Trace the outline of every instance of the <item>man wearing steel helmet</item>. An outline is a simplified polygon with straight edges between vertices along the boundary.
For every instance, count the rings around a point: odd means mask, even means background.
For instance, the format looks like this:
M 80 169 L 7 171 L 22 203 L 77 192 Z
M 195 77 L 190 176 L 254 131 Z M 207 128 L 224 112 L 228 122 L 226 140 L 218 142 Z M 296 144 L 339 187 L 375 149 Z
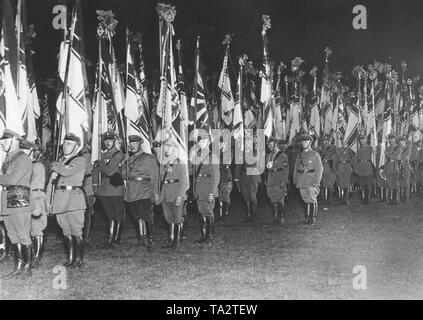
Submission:
M 83 185 L 87 164 L 86 160 L 78 154 L 81 142 L 79 137 L 72 133 L 67 133 L 63 142 L 62 148 L 64 156 L 58 162 L 53 162 L 51 170 L 52 172 L 46 193 L 48 208 L 50 212 L 56 216 L 57 221 L 63 232 L 64 240 L 64 244 L 67 256 L 67 261 L 63 264 L 65 267 L 78 268 L 83 265 L 83 253 L 84 249 L 83 234 L 84 221 L 85 219 L 86 202 Z M 54 191 L 53 196 L 51 190 L 54 185 Z
M 301 196 L 306 205 L 305 219 L 304 219 L 303 224 L 315 224 L 317 217 L 318 206 L 317 197 L 320 191 L 319 190 L 323 172 L 323 167 L 320 156 L 311 146 L 312 142 L 312 137 L 307 134 L 302 134 L 300 141 L 302 150 L 296 159 L 293 176 L 293 181 L 296 187 L 300 189 Z
M 12 277 L 20 275 L 27 276 L 31 276 L 31 245 L 32 243 L 30 235 L 31 216 L 30 197 L 30 184 L 32 172 L 32 162 L 29 156 L 20 149 L 20 142 L 23 138 L 15 132 L 5 129 L 1 138 L 1 142 L 3 149 L 7 154 L 2 167 L 2 175 L 0 175 L 0 185 L 2 186 L 1 197 L 1 214 L 14 252 L 15 264 L 14 270 L 8 276 Z

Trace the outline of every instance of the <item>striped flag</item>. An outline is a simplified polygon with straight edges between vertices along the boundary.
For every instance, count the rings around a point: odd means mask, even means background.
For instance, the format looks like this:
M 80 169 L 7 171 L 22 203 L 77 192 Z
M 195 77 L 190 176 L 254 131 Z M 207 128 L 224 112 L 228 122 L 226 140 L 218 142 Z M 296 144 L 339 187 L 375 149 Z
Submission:
M 310 128 L 310 133 L 316 142 L 317 144 L 317 141 L 320 135 L 320 118 L 318 106 L 318 98 L 316 93 L 314 93 L 311 102 L 311 106 L 310 119 L 309 124 L 310 122 L 309 130 Z
M 244 135 L 243 111 L 240 102 L 240 88 L 241 84 L 240 81 L 240 77 L 238 77 L 237 86 L 235 97 L 235 104 L 233 118 L 233 135 L 235 140 L 239 140 L 241 141 L 241 145 L 243 145 Z
M 392 113 L 394 101 L 394 97 L 388 89 L 386 100 L 386 102 L 384 105 L 383 121 L 382 132 L 382 140 L 380 156 L 379 163 L 379 168 L 380 168 L 385 165 L 386 161 L 385 154 L 386 146 L 386 142 L 387 136 L 391 133 L 392 127 Z
M 261 72 L 261 94 L 260 101 L 263 105 L 264 111 L 264 133 L 266 137 L 271 137 L 273 133 L 273 126 L 274 118 L 272 102 L 272 91 L 271 84 L 269 76 L 270 72 L 270 67 L 267 62 L 264 66 L 265 72 Z
M 202 70 L 204 70 L 204 65 L 200 59 L 200 67 L 196 75 L 197 83 L 196 87 L 198 92 L 194 92 L 191 98 L 191 109 L 192 113 L 196 111 L 196 115 L 194 119 L 196 120 L 195 129 L 202 129 L 208 132 L 210 131 L 210 124 L 209 115 L 206 103 L 205 90 L 205 86 L 203 80 Z M 196 100 L 194 99 L 196 94 Z M 194 89 L 195 91 L 195 84 Z

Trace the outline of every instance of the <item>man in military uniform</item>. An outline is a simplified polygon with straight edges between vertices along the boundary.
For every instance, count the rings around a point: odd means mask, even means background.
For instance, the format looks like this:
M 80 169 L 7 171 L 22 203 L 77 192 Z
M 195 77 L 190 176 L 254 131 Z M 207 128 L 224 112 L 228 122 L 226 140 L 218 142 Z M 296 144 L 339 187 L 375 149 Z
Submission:
M 83 231 L 83 236 L 85 243 L 88 243 L 92 227 L 93 220 L 94 214 L 94 207 L 95 199 L 93 185 L 93 166 L 91 163 L 91 150 L 89 146 L 85 145 L 81 151 L 80 154 L 85 160 L 87 164 L 86 170 L 84 178 L 83 187 L 85 193 L 86 199 L 87 208 L 85 212 L 84 226 Z
M 400 197 L 401 201 L 403 201 L 407 203 L 410 197 L 410 190 L 411 168 L 410 164 L 411 148 L 411 143 L 407 141 L 407 139 L 402 135 L 398 140 L 400 152 L 400 157 L 398 161 L 400 178 Z
M 15 268 L 8 276 L 12 277 L 20 275 L 29 276 L 32 274 L 31 269 L 31 246 L 32 242 L 30 237 L 31 221 L 30 188 L 32 169 L 32 162 L 29 156 L 20 149 L 21 136 L 11 130 L 5 129 L 1 138 L 3 150 L 7 155 L 5 159 L 0 177 L 0 185 L 2 186 L 1 197 L 1 213 L 7 232 L 9 238 L 14 250 Z
M 325 201 L 330 202 L 333 191 L 333 188 L 336 181 L 336 175 L 333 169 L 334 167 L 334 159 L 336 151 L 335 146 L 331 142 L 332 138 L 329 135 L 324 137 L 323 142 L 323 146 L 320 153 L 324 169 L 323 170 L 323 174 L 321 183 L 323 188 L 323 197 Z
M 317 218 L 318 206 L 317 197 L 320 191 L 320 187 L 323 171 L 323 167 L 320 156 L 311 146 L 313 138 L 307 134 L 303 134 L 300 140 L 302 151 L 297 157 L 295 162 L 294 171 L 293 182 L 300 191 L 302 199 L 306 204 L 305 218 L 302 224 L 309 224 L 314 225 Z
M 203 243 L 212 240 L 215 230 L 214 210 L 215 204 L 215 199 L 218 195 L 218 188 L 220 176 L 220 172 L 218 163 L 219 159 L 210 153 L 210 136 L 201 136 L 197 144 L 193 149 L 194 153 L 190 154 L 190 161 L 195 165 L 193 174 L 195 178 L 194 183 L 194 190 L 193 194 L 197 204 L 198 212 L 200 216 L 200 221 L 201 237 L 196 243 Z
M 159 193 L 158 172 L 157 160 L 153 155 L 143 152 L 141 146 L 143 139 L 137 135 L 131 135 L 128 137 L 129 145 L 129 152 L 119 164 L 121 177 L 127 179 L 126 188 L 124 199 L 127 205 L 127 212 L 130 213 L 137 222 L 137 230 L 139 243 L 151 248 L 153 244 L 154 225 L 153 202 L 159 203 L 160 197 Z
M 274 223 L 283 225 L 286 214 L 286 207 L 285 200 L 287 193 L 287 189 L 289 170 L 288 158 L 286 154 L 280 150 L 280 141 L 272 137 L 268 141 L 268 148 L 269 152 L 266 156 L 267 179 L 266 180 L 267 194 L 272 204 L 273 218 Z
M 357 174 L 359 179 L 359 183 L 361 188 L 361 195 L 363 203 L 368 204 L 371 198 L 371 195 L 374 177 L 374 168 L 372 163 L 372 159 L 373 149 L 368 143 L 366 135 L 359 135 L 359 141 L 360 145 L 357 151 L 354 161 L 354 170 Z
M 175 142 L 169 139 L 163 145 L 163 159 L 158 158 L 161 162 L 162 167 L 160 181 L 160 201 L 162 205 L 164 217 L 169 226 L 169 237 L 167 245 L 164 247 L 169 248 L 177 249 L 180 244 L 182 227 L 185 202 L 187 198 L 187 192 L 189 188 L 189 183 L 187 165 L 183 163 L 178 157 Z
M 401 150 L 397 145 L 396 136 L 393 134 L 389 134 L 388 137 L 389 144 L 385 152 L 385 159 L 386 161 L 385 166 L 385 170 L 387 182 L 387 186 L 389 189 L 389 200 L 390 204 L 396 204 L 399 202 L 399 198 L 400 194 L 399 195 L 400 183 L 399 166 L 398 162 L 401 158 Z
M 124 154 L 115 147 L 117 136 L 112 132 L 108 132 L 103 135 L 104 144 L 106 149 L 101 155 L 101 158 L 94 171 L 96 172 L 95 176 L 96 178 L 98 172 L 99 176 L 96 180 L 96 184 L 94 188 L 100 202 L 109 221 L 109 230 L 107 244 L 111 246 L 113 242 L 120 243 L 122 231 L 122 225 L 124 205 L 124 199 L 125 189 L 124 182 L 121 176 L 119 165 L 124 158 Z M 99 187 L 96 186 L 99 182 Z
M 349 188 L 351 181 L 351 177 L 353 170 L 353 162 L 355 155 L 353 151 L 345 144 L 344 137 L 340 137 L 340 141 L 341 147 L 337 151 L 334 158 L 334 168 L 337 176 L 337 180 L 341 193 L 341 201 L 349 207 Z
M 235 167 L 235 178 L 234 180 L 236 184 L 238 189 L 241 193 L 243 198 L 246 203 L 247 207 L 247 218 L 244 222 L 251 222 L 256 220 L 257 216 L 257 198 L 258 186 L 261 181 L 261 177 L 260 175 L 262 172 L 259 167 L 259 163 L 256 162 L 252 163 L 247 162 L 245 157 L 242 164 L 237 164 Z M 253 157 L 259 156 L 257 150 L 256 136 L 250 135 L 245 135 L 245 142 L 244 151 L 251 153 Z
M 230 206 L 230 195 L 233 187 L 232 178 L 232 174 L 230 166 L 231 164 L 231 158 L 224 155 L 230 154 L 231 143 L 230 139 L 226 141 L 221 141 L 221 145 L 220 160 L 220 180 L 218 188 L 218 204 L 219 212 L 218 219 L 222 219 L 222 221 L 225 221 L 228 215 Z
M 33 246 L 33 254 L 32 267 L 36 268 L 40 265 L 44 241 L 44 231 L 47 226 L 47 212 L 45 204 L 46 172 L 46 167 L 41 161 L 44 152 L 43 148 L 39 143 L 35 143 L 32 147 L 31 155 L 33 163 L 31 182 L 31 206 L 32 210 L 31 227 L 31 234 Z
M 422 192 L 423 182 L 423 153 L 422 142 L 421 140 L 417 142 L 417 149 L 418 153 L 416 174 L 417 176 L 417 192 L 420 193 Z
M 410 164 L 411 168 L 410 184 L 411 190 L 411 194 L 415 194 L 417 191 L 417 178 L 418 168 L 419 148 L 418 150 L 419 141 L 416 142 L 411 144 Z
M 63 157 L 58 161 L 52 163 L 52 172 L 47 189 L 47 206 L 50 213 L 56 216 L 57 221 L 62 230 L 64 238 L 64 244 L 67 255 L 67 261 L 63 264 L 65 267 L 78 268 L 83 265 L 83 252 L 84 248 L 83 233 L 86 207 L 86 200 L 83 187 L 83 183 L 86 171 L 87 163 L 85 159 L 78 154 L 81 142 L 79 137 L 72 133 L 68 133 L 65 137 L 62 145 Z M 54 192 L 51 191 L 54 187 Z

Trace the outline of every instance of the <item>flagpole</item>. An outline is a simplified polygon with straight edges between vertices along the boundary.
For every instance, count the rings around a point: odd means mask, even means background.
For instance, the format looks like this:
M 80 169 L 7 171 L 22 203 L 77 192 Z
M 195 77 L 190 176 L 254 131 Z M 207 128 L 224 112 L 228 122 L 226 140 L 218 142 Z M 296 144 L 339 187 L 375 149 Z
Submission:
M 196 123 L 197 125 L 197 109 L 198 89 L 198 83 L 199 63 L 199 49 L 200 35 L 197 35 L 196 47 L 195 68 L 194 89 L 194 134 L 195 140 L 197 140 Z M 193 163 L 193 195 L 195 198 L 195 186 L 196 176 L 195 167 L 196 163 Z
M 18 100 L 19 102 L 20 98 L 20 62 L 21 52 L 20 48 L 21 42 L 21 28 L 22 30 L 21 15 L 22 2 L 23 1 L 19 0 L 17 2 L 17 11 L 16 18 L 15 22 L 17 30 L 16 29 L 17 35 L 16 33 L 17 45 L 17 82 L 16 89 Z

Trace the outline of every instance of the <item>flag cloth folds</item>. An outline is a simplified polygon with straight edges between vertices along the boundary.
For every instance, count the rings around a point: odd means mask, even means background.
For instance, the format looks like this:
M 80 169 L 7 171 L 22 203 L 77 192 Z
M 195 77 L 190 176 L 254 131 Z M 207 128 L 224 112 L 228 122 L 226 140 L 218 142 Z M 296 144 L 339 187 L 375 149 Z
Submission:
M 61 132 L 58 132 L 58 141 L 60 144 L 64 137 L 68 133 L 73 133 L 81 139 L 81 148 L 89 141 L 85 141 L 89 130 L 88 113 L 85 97 L 84 78 L 84 73 L 85 65 L 83 53 L 83 37 L 82 18 L 80 1 L 76 0 L 73 8 L 71 29 L 69 33 L 66 43 L 62 42 L 59 59 L 59 74 L 60 78 L 63 83 L 63 90 L 60 94 L 56 104 L 58 119 L 63 125 L 56 124 L 61 128 Z
M 145 113 L 146 107 L 140 93 L 140 85 L 135 70 L 131 53 L 131 47 L 128 43 L 127 52 L 127 57 L 126 61 L 127 65 L 126 94 L 125 105 L 126 127 L 126 136 L 135 135 L 141 136 L 143 140 L 141 147 L 144 153 L 151 153 L 150 134 L 150 130 Z
M 345 135 L 344 137 L 345 145 L 350 148 L 355 152 L 357 152 L 359 131 L 359 110 L 358 106 L 359 102 L 359 98 L 357 98 L 357 102 L 356 104 L 352 103 L 351 109 L 349 113 L 348 122 L 346 129 Z
M 230 80 L 228 72 L 228 58 L 229 52 L 228 48 L 225 52 L 223 67 L 220 76 L 218 86 L 221 91 L 221 118 L 225 125 L 229 127 L 233 121 L 233 112 L 235 105 L 234 98 L 232 92 Z

